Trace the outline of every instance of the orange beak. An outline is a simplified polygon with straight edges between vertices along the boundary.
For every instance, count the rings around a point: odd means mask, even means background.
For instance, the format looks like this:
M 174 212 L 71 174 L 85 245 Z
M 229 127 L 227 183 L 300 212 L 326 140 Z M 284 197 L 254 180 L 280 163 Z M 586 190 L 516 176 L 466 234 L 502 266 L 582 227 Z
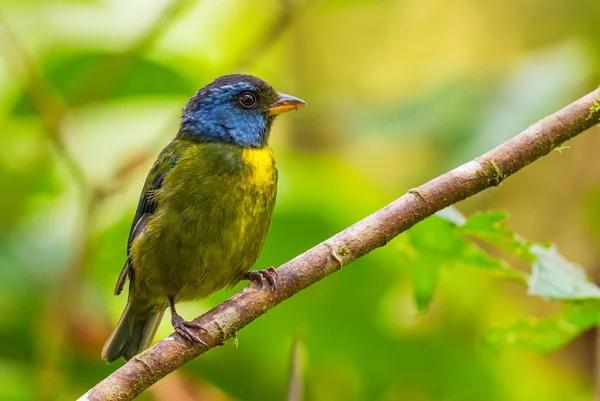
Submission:
M 286 94 L 278 93 L 279 97 L 277 101 L 272 104 L 268 111 L 268 115 L 271 116 L 280 114 L 288 112 L 292 110 L 296 110 L 306 104 L 306 102 L 296 97 Z

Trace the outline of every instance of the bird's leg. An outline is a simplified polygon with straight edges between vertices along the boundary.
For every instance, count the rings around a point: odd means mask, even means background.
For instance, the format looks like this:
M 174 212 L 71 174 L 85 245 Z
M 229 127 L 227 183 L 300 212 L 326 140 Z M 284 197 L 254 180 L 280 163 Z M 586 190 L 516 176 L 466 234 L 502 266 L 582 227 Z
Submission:
M 208 346 L 202 339 L 193 333 L 192 329 L 199 329 L 203 330 L 207 332 L 205 328 L 198 324 L 193 322 L 186 321 L 176 312 L 174 298 L 173 296 L 168 296 L 170 308 L 172 325 L 178 335 L 192 342 L 196 342 L 201 344 L 205 346 Z
M 273 266 L 263 270 L 257 270 L 248 272 L 244 277 L 244 279 L 259 283 L 261 290 L 263 286 L 264 280 L 268 281 L 272 288 L 275 289 L 277 285 L 278 274 Z

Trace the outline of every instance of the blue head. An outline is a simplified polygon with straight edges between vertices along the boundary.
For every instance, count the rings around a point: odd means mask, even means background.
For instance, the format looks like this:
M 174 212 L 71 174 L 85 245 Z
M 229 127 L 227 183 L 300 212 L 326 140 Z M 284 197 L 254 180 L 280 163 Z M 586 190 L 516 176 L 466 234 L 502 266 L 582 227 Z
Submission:
M 203 142 L 225 142 L 232 143 L 245 148 L 266 146 L 272 123 L 278 114 L 298 108 L 305 104 L 302 100 L 292 96 L 278 93 L 267 83 L 256 77 L 248 75 L 236 74 L 221 77 L 199 90 L 190 100 L 183 111 L 180 128 L 179 136 Z

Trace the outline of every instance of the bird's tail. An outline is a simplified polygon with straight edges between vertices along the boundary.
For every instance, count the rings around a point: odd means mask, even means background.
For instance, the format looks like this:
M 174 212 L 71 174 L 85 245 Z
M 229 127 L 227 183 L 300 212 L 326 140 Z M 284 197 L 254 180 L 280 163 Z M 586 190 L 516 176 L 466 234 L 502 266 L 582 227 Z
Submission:
M 110 363 L 121 357 L 128 360 L 149 346 L 154 336 L 162 318 L 164 311 L 152 315 L 147 318 L 139 318 L 133 311 L 129 301 L 116 327 L 102 349 L 102 359 L 108 363 Z

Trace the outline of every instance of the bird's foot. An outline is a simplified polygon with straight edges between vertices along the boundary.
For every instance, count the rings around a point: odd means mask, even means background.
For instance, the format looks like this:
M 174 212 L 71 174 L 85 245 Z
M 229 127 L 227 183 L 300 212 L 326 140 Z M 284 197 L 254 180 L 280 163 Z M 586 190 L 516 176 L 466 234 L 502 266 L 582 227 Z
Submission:
M 171 315 L 171 322 L 173 327 L 177 334 L 186 339 L 192 342 L 196 342 L 208 347 L 208 345 L 198 336 L 191 329 L 199 329 L 208 332 L 208 330 L 199 324 L 197 323 L 186 321 L 176 312 L 175 305 L 175 301 L 173 296 L 168 296 Z
M 269 268 L 262 270 L 257 270 L 248 272 L 244 277 L 247 280 L 258 283 L 261 289 L 263 288 L 264 282 L 266 280 L 274 290 L 277 286 L 278 275 L 274 267 L 269 267 Z
M 171 319 L 172 325 L 178 335 L 192 342 L 196 342 L 201 344 L 205 346 L 208 346 L 200 337 L 193 333 L 193 329 L 198 329 L 203 331 L 208 332 L 204 327 L 197 323 L 186 321 L 179 315 L 175 313 Z

